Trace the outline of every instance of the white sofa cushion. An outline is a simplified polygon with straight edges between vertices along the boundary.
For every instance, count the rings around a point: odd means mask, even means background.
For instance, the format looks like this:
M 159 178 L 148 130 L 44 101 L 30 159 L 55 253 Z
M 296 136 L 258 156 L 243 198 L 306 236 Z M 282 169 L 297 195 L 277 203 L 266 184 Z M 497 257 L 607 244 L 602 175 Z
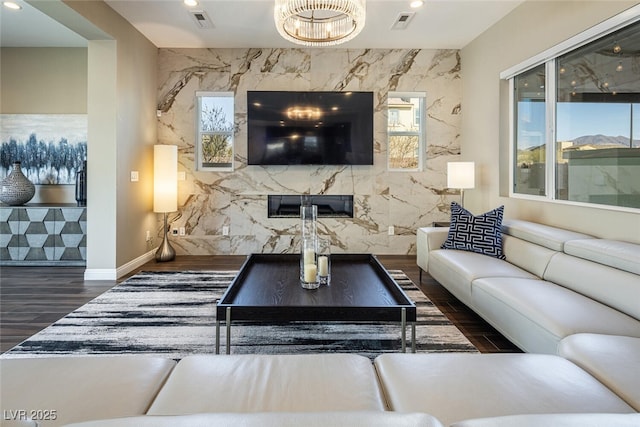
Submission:
M 497 328 L 508 338 L 525 351 L 552 354 L 556 354 L 558 342 L 563 338 L 576 333 L 587 332 L 626 335 L 640 334 L 640 322 L 636 319 L 580 294 L 547 281 L 515 278 L 492 277 L 475 280 L 472 284 L 472 296 L 473 304 L 486 320 Z
M 366 357 L 347 354 L 311 354 L 307 355 L 233 355 L 189 356 L 180 361 L 148 411 L 148 415 L 176 415 L 209 412 L 277 412 L 385 410 L 371 361 Z
M 602 239 L 588 239 L 586 240 L 576 240 L 567 242 L 564 249 L 565 253 L 630 272 L 640 276 L 640 245 L 627 242 Z
M 116 356 L 110 357 L 90 356 L 85 357 L 65 357 L 5 359 L 0 359 L 0 376 L 2 383 L 0 394 L 1 411 L 24 409 L 28 411 L 32 410 L 55 411 L 54 420 L 37 420 L 40 427 L 48 427 L 94 419 L 143 415 L 146 411 L 175 364 L 174 360 L 142 356 Z
M 640 426 L 640 414 L 610 414 L 550 414 L 518 415 L 490 418 L 474 419 L 455 423 L 450 427 L 636 427 Z
M 433 278 L 441 283 L 446 283 L 448 288 L 455 296 L 468 305 L 471 303 L 471 282 L 478 278 L 492 276 L 514 277 L 536 279 L 536 276 L 508 262 L 491 257 L 471 252 L 443 249 L 430 252 L 429 259 L 429 273 Z
M 510 219 L 508 220 L 504 219 L 502 227 L 503 232 L 510 235 L 545 247 L 555 251 L 563 251 L 564 243 L 570 240 L 594 238 L 588 235 L 550 226 L 522 220 Z
M 640 338 L 595 334 L 575 334 L 564 339 L 559 343 L 558 354 L 578 365 L 607 386 L 634 408 L 640 412 Z
M 551 259 L 557 252 L 547 248 L 506 234 L 503 238 L 505 256 L 508 262 L 529 272 L 540 278 L 542 278 L 548 264 Z
M 596 413 L 608 412 L 629 413 L 636 412 L 610 390 L 580 368 L 559 356 L 534 354 L 450 354 L 385 354 L 375 358 L 375 364 L 383 391 L 391 410 L 406 412 L 422 412 L 431 414 L 446 425 L 456 422 L 474 418 L 537 413 Z
M 341 412 L 275 413 L 249 413 L 245 414 L 231 413 L 202 414 L 173 416 L 148 416 L 119 419 L 104 420 L 74 424 L 66 427 L 208 427 L 217 426 L 224 427 L 228 426 L 239 427 L 442 427 L 441 423 L 431 415 L 416 413 L 409 414 L 390 412 L 369 411 L 365 412 Z
M 544 275 L 544 279 L 573 290 L 610 306 L 640 320 L 640 276 L 632 273 L 579 258 L 562 253 L 558 253 L 551 260 Z M 640 336 L 640 328 L 632 336 Z

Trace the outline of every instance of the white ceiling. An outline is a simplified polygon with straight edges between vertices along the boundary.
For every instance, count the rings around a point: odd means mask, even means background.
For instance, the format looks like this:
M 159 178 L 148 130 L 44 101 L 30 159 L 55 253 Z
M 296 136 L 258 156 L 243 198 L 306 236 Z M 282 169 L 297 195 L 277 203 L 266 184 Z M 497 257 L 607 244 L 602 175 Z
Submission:
M 200 5 L 192 9 L 185 6 L 182 0 L 106 0 L 107 4 L 127 20 L 159 48 L 212 48 L 253 47 L 272 48 L 296 47 L 278 35 L 273 22 L 273 0 L 199 0 Z M 351 48 L 462 48 L 525 0 L 427 0 L 424 6 L 418 9 L 410 9 L 408 0 L 367 0 L 367 21 L 362 33 L 353 40 L 337 47 Z M 1 42 L 3 46 L 80 46 L 83 41 L 71 31 L 53 22 L 47 22 L 47 17 L 21 0 L 17 1 L 25 6 L 21 12 L 1 11 L 2 27 Z M 211 19 L 214 28 L 200 29 L 191 15 L 190 10 L 205 11 Z M 407 28 L 403 30 L 391 30 L 392 26 L 402 12 L 416 12 Z
M 80 47 L 88 45 L 86 40 L 24 1 L 18 0 L 13 0 L 23 8 L 18 11 L 11 10 L 0 6 L 0 46 L 5 47 Z

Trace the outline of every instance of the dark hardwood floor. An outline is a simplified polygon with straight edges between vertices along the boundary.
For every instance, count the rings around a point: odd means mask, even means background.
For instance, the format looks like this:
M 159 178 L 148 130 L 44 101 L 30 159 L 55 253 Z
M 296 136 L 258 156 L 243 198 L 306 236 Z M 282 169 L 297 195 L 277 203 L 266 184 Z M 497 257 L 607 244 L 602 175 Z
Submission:
M 247 257 L 243 256 L 178 256 L 175 261 L 164 263 L 149 262 L 118 281 L 83 281 L 84 268 L 72 267 L 2 267 L 0 274 L 0 351 L 4 352 L 127 278 L 139 271 L 222 270 L 238 270 Z M 377 257 L 387 269 L 402 269 L 482 353 L 505 352 L 520 352 L 517 348 L 494 329 L 454 297 L 427 274 L 423 272 L 421 284 L 419 278 L 419 269 L 415 262 L 415 256 L 396 256 L 387 255 Z

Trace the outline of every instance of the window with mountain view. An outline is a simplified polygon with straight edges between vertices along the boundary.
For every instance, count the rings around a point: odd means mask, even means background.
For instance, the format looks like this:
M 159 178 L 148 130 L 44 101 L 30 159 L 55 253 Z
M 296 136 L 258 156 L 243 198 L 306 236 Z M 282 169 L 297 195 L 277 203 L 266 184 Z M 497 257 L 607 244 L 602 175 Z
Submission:
M 514 140 L 513 173 L 513 193 L 546 197 L 556 200 L 631 208 L 640 208 L 640 23 L 635 22 L 525 71 L 513 77 Z
M 556 128 L 556 198 L 563 200 L 640 208 L 640 62 L 640 23 L 620 30 L 556 59 L 557 81 Z

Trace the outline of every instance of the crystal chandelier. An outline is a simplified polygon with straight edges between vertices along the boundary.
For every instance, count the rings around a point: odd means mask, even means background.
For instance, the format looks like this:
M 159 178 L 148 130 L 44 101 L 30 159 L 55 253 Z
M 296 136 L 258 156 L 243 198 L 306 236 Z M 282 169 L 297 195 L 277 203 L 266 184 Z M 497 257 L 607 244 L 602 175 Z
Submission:
M 354 38 L 364 28 L 366 13 L 365 0 L 275 0 L 274 19 L 278 31 L 282 37 L 295 43 L 310 46 L 330 46 L 346 42 Z

